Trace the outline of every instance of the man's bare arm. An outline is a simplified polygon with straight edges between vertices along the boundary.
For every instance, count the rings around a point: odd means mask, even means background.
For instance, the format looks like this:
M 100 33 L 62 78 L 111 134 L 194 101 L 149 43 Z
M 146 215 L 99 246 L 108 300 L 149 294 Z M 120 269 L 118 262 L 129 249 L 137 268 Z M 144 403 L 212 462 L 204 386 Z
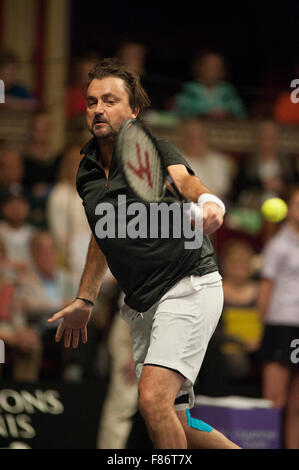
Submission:
M 78 297 L 86 298 L 94 303 L 98 295 L 101 285 L 106 273 L 108 268 L 106 259 L 104 255 L 98 246 L 93 234 L 90 241 L 83 274 L 82 274 L 78 292 Z
M 185 166 L 181 164 L 177 165 L 171 165 L 167 168 L 171 176 L 179 190 L 187 200 L 191 201 L 196 202 L 201 194 L 206 193 L 212 194 L 210 190 L 204 185 L 198 177 L 194 175 L 190 175 Z
M 86 327 L 91 315 L 92 309 L 92 305 L 80 299 L 77 299 L 63 309 L 52 316 L 48 321 L 53 322 L 62 319 L 57 329 L 56 336 L 56 341 L 59 342 L 64 335 L 64 345 L 68 348 L 72 343 L 73 349 L 78 346 L 80 335 L 83 343 L 87 343 L 87 331 Z M 78 294 L 78 296 L 93 302 L 95 302 L 107 269 L 107 262 L 104 255 L 98 246 L 93 235 L 90 241 L 85 266 L 81 279 Z

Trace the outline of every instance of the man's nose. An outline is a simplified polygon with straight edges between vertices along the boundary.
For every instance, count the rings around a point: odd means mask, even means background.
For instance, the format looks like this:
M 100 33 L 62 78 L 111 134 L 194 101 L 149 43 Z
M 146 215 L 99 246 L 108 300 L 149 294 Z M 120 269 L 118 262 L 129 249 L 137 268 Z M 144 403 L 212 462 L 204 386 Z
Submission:
M 102 102 L 101 104 L 100 100 L 97 104 L 95 111 L 95 115 L 98 114 L 103 114 L 104 111 L 104 107 Z

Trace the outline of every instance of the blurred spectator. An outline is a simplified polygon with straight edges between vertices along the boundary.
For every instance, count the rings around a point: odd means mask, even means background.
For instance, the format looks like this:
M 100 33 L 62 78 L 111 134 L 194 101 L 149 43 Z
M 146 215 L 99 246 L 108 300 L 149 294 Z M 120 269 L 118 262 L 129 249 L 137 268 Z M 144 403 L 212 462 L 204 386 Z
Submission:
M 154 86 L 157 87 L 157 83 L 152 83 L 153 77 L 149 76 L 147 72 L 146 67 L 147 49 L 145 45 L 139 42 L 129 40 L 121 43 L 118 48 L 116 54 L 119 60 L 125 65 L 130 68 L 134 71 L 139 74 L 142 85 L 146 90 L 152 100 L 155 100 L 155 96 L 157 96 L 157 91 L 155 94 Z
M 26 189 L 30 193 L 31 211 L 31 221 L 37 226 L 45 227 L 46 221 L 45 211 L 47 200 L 51 189 L 57 178 L 61 155 L 54 152 L 52 147 L 51 134 L 51 125 L 50 118 L 47 112 L 42 111 L 36 113 L 33 118 L 30 128 L 30 139 L 23 155 L 25 168 L 24 169 L 24 178 L 23 183 Z
M 80 161 L 83 157 L 80 153 L 82 146 L 74 144 L 65 151 L 62 158 L 57 182 L 49 197 L 47 208 L 48 224 L 57 246 L 62 256 L 67 263 L 68 267 L 77 280 L 79 281 L 84 265 L 91 234 L 82 204 L 82 202 L 76 190 L 76 175 Z
M 37 105 L 37 101 L 27 88 L 26 86 L 19 82 L 17 77 L 18 73 L 18 59 L 14 54 L 8 51 L 2 51 L 0 54 L 0 77 L 3 81 L 5 86 L 5 103 L 1 105 L 7 107 L 8 109 L 17 110 L 32 111 L 36 109 Z
M 251 365 L 251 354 L 258 350 L 262 332 L 262 323 L 260 319 L 257 306 L 258 284 L 253 278 L 253 262 L 255 253 L 248 242 L 238 239 L 233 239 L 227 241 L 222 248 L 221 267 L 223 279 L 224 301 L 224 307 L 221 319 L 221 329 L 224 336 L 224 340 L 223 351 L 227 356 L 231 377 L 236 378 L 241 378 L 249 376 Z
M 6 252 L 4 244 L 0 238 L 0 339 L 4 340 L 6 351 L 6 358 L 5 373 L 9 367 L 11 370 L 11 378 L 16 381 L 26 382 L 38 380 L 41 359 L 41 343 L 38 334 L 27 326 L 23 307 L 21 290 L 19 285 L 17 272 L 6 257 Z
M 96 63 L 101 61 L 102 58 L 100 53 L 95 53 L 90 52 L 77 60 L 75 64 L 73 76 L 70 84 L 66 90 L 66 112 L 67 118 L 71 118 L 84 115 L 86 111 L 86 103 L 85 90 L 86 84 L 88 80 L 88 74 L 94 67 Z
M 269 121 L 265 121 L 260 124 L 258 128 L 255 152 L 249 155 L 241 162 L 234 186 L 232 198 L 241 206 L 255 208 L 259 209 L 263 200 L 269 197 L 283 196 L 286 189 L 290 183 L 295 182 L 297 175 L 295 163 L 288 155 L 282 154 L 280 146 L 280 134 L 278 126 L 273 122 Z
M 288 200 L 288 212 L 287 221 L 266 246 L 263 255 L 264 260 L 262 271 L 262 277 L 259 294 L 259 307 L 261 315 L 265 323 L 265 330 L 261 348 L 261 356 L 263 363 L 263 397 L 272 401 L 275 407 L 285 408 L 285 419 L 284 428 L 285 448 L 290 449 L 299 449 L 299 377 L 298 364 L 291 362 L 291 355 L 292 351 L 291 342 L 299 337 L 299 229 L 299 185 L 291 190 Z
M 6 147 L 0 150 L 0 166 L 1 170 L 0 175 L 0 192 L 6 189 L 15 184 L 22 184 L 24 172 L 24 163 L 22 158 L 17 150 Z
M 1 206 L 3 220 L 0 223 L 0 237 L 4 243 L 8 260 L 13 262 L 16 268 L 24 268 L 31 264 L 30 244 L 30 240 L 35 230 L 33 226 L 27 222 L 29 211 L 29 203 L 21 186 L 17 185 L 13 185 L 2 193 Z
M 142 44 L 137 42 L 131 41 L 126 41 L 121 44 L 117 52 L 117 56 L 122 63 L 136 72 L 140 75 L 143 76 L 145 72 L 146 54 L 147 54 L 146 47 Z
M 229 157 L 221 153 L 211 149 L 208 144 L 207 134 L 204 125 L 199 121 L 195 120 L 191 120 L 183 123 L 183 152 L 186 159 L 195 173 L 211 191 L 221 198 L 226 198 L 231 189 L 232 182 L 236 169 L 233 160 Z
M 48 318 L 55 313 L 71 302 L 76 294 L 77 287 L 67 272 L 57 267 L 57 253 L 55 244 L 53 238 L 50 233 L 44 230 L 40 230 L 35 233 L 31 240 L 31 247 L 33 263 L 33 268 L 25 272 L 22 277 L 21 281 L 26 314 L 29 323 L 40 335 L 42 339 L 43 349 L 43 371 L 50 376 L 61 377 L 64 357 L 63 352 L 63 345 L 55 343 L 55 331 L 58 324 L 51 324 L 47 322 Z
M 244 118 L 246 114 L 244 107 L 232 84 L 227 81 L 227 74 L 225 60 L 219 53 L 209 52 L 194 58 L 192 65 L 192 72 L 193 80 L 189 82 L 184 83 L 182 91 L 176 96 L 176 110 L 182 116 L 209 117 L 215 119 L 238 118 Z
M 291 124 L 299 124 L 299 108 L 298 103 L 293 103 L 291 100 L 291 93 L 295 90 L 289 86 L 289 87 L 286 91 L 281 93 L 277 98 L 274 105 L 274 110 L 273 114 L 275 119 L 280 123 Z M 294 79 L 299 79 L 299 63 L 294 66 L 293 71 L 290 77 L 290 82 Z M 297 91 L 297 98 L 299 95 Z
M 119 46 L 117 50 L 116 55 L 122 63 L 130 68 L 139 74 L 142 85 L 149 95 L 151 102 L 151 108 L 157 110 L 162 110 L 169 109 L 172 105 L 173 96 L 174 94 L 173 89 L 177 89 L 178 85 L 178 80 L 161 74 L 152 74 L 147 68 L 148 49 L 145 44 L 134 40 L 124 40 Z

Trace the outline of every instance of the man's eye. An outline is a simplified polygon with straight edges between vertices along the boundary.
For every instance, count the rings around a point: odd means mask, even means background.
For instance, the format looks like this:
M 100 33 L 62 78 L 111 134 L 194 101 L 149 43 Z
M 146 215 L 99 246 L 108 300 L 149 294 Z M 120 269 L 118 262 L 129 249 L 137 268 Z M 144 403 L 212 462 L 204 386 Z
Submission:
M 88 107 L 90 107 L 97 104 L 96 103 L 95 101 L 94 101 L 88 101 Z

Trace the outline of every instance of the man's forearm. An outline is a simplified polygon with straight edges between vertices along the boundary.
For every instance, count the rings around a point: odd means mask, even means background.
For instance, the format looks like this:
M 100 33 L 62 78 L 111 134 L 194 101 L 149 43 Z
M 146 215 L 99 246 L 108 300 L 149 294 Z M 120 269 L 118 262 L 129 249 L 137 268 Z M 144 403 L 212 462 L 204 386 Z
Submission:
M 179 164 L 177 165 L 171 165 L 167 168 L 178 189 L 185 198 L 190 201 L 197 202 L 201 194 L 208 193 L 212 193 L 201 181 L 198 177 L 194 175 L 190 175 L 184 165 Z
M 90 241 L 84 269 L 81 279 L 79 288 L 77 296 L 87 299 L 93 302 L 95 302 L 103 280 L 108 268 L 106 259 L 104 255 L 98 246 L 95 239 L 92 234 Z
M 185 198 L 190 201 L 197 202 L 200 195 L 205 193 L 212 194 L 210 190 L 203 184 L 197 176 L 193 175 L 187 175 L 185 179 L 185 180 L 182 181 L 182 192 Z

